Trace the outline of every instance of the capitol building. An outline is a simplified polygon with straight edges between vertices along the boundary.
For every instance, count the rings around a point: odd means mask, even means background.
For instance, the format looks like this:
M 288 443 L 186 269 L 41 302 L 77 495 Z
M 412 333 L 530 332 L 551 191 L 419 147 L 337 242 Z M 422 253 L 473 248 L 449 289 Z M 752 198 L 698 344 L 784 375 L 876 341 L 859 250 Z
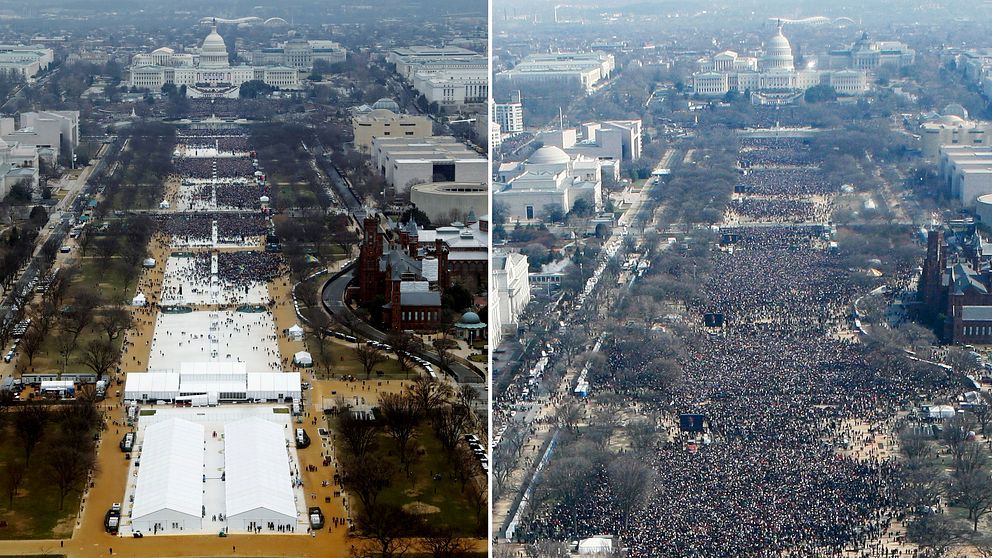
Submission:
M 818 85 L 829 85 L 840 95 L 854 96 L 862 95 L 870 90 L 867 72 L 859 69 L 821 70 L 810 68 L 796 69 L 791 44 L 783 34 L 780 24 L 776 33 L 767 43 L 763 52 L 759 52 L 757 56 L 742 56 L 733 51 L 724 51 L 700 61 L 700 71 L 693 75 L 693 91 L 702 96 L 721 96 L 733 91 L 758 93 L 767 92 L 800 92 Z
M 137 54 L 132 59 L 129 85 L 133 88 L 158 90 L 167 84 L 173 84 L 178 88 L 185 85 L 187 96 L 194 98 L 238 98 L 241 84 L 255 79 L 280 89 L 301 89 L 298 69 L 286 66 L 264 66 L 230 65 L 227 47 L 214 22 L 210 33 L 204 40 L 198 53 L 177 53 L 172 49 L 163 47 L 146 54 Z

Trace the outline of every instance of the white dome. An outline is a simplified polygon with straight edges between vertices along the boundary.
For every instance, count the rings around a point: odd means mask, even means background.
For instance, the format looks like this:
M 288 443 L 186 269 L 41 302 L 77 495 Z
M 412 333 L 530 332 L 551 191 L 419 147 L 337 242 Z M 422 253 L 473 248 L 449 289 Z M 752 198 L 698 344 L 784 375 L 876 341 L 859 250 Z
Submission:
M 552 146 L 544 146 L 535 151 L 526 161 L 531 164 L 549 165 L 550 164 L 566 164 L 570 162 L 570 158 L 568 154 L 558 147 Z
M 229 63 L 227 49 L 224 39 L 218 33 L 214 24 L 210 33 L 204 40 L 200 52 L 199 63 L 200 67 L 209 68 L 214 68 L 227 67 Z
M 268 196 L 264 196 L 264 195 L 260 197 L 260 202 L 263 203 L 267 203 L 271 200 L 270 199 Z
M 942 115 L 949 116 L 956 116 L 962 119 L 968 120 L 969 114 L 967 110 L 961 104 L 957 103 L 952 103 L 945 106 L 941 112 Z
M 762 69 L 779 69 L 794 70 L 794 60 L 791 45 L 787 38 L 783 35 L 781 25 L 779 25 L 776 33 L 767 43 L 764 56 L 760 59 Z

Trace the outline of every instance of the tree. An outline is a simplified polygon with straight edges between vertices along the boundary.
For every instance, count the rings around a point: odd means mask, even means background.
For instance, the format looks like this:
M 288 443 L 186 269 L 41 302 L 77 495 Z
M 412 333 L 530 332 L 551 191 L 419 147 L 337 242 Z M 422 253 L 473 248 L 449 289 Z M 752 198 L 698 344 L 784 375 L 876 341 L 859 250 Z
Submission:
M 349 450 L 356 457 L 360 458 L 365 456 L 367 452 L 374 448 L 375 443 L 379 428 L 375 421 L 356 418 L 347 408 L 340 412 L 338 419 L 338 431 Z
M 13 499 L 14 499 L 23 482 L 27 469 L 23 461 L 14 459 L 7 462 L 4 468 L 5 482 L 8 498 L 8 509 L 13 509 Z
M 645 504 L 654 485 L 654 471 L 632 454 L 619 456 L 607 466 L 607 482 L 610 492 L 611 500 L 619 513 L 621 522 L 626 530 L 631 516 L 634 511 Z
M 24 460 L 25 466 L 29 465 L 31 456 L 34 449 L 40 441 L 46 426 L 51 418 L 50 412 L 43 404 L 32 401 L 21 407 L 14 417 L 14 428 L 24 450 L 25 459 Z
M 380 409 L 386 430 L 396 443 L 401 463 L 408 468 L 409 464 L 407 452 L 409 443 L 414 436 L 421 417 L 418 404 L 413 397 L 403 394 L 384 394 L 380 399 Z
M 88 472 L 95 466 L 95 457 L 92 451 L 84 450 L 66 443 L 54 443 L 45 454 L 45 464 L 54 485 L 58 488 L 59 496 L 59 510 L 63 510 L 65 497 L 72 491 L 80 489 L 80 485 L 87 477 Z M 71 434 L 67 436 L 75 436 Z
M 468 422 L 468 414 L 461 408 L 448 405 L 434 413 L 432 422 L 435 433 L 441 445 L 448 453 L 450 457 L 461 440 L 462 436 L 466 430 Z
M 455 531 L 446 525 L 432 528 L 430 533 L 422 539 L 422 543 L 425 548 L 433 558 L 460 558 L 467 555 L 469 547 L 464 540 L 456 536 Z
M 961 520 L 953 517 L 949 514 L 925 514 L 911 519 L 906 526 L 906 534 L 908 539 L 921 547 L 930 551 L 925 555 L 935 558 L 939 558 L 945 555 L 955 546 L 966 542 L 969 538 L 968 528 Z
M 363 510 L 374 510 L 380 493 L 389 485 L 394 473 L 390 462 L 378 461 L 373 465 L 364 458 L 347 458 L 342 463 L 342 481 L 345 487 L 358 498 Z
M 104 311 L 100 324 L 102 328 L 107 335 L 108 341 L 114 341 L 125 331 L 131 327 L 132 321 L 130 312 L 122 306 L 116 305 Z
M 61 380 L 61 375 L 65 373 L 69 358 L 75 350 L 77 346 L 77 340 L 75 336 L 69 332 L 63 331 L 56 337 L 56 344 L 61 360 L 61 367 L 59 373 L 59 377 Z
M 361 536 L 371 548 L 361 550 L 360 558 L 390 558 L 404 554 L 410 547 L 413 541 L 406 536 L 411 533 L 419 533 L 422 529 L 422 521 L 419 516 L 408 513 L 398 506 L 390 504 L 377 504 L 369 509 L 363 509 L 357 516 L 356 525 Z
M 587 496 L 588 487 L 595 473 L 595 467 L 589 459 L 580 455 L 573 455 L 568 457 L 561 457 L 555 461 L 547 468 L 542 482 L 552 498 L 566 511 L 571 520 L 570 538 L 578 537 L 578 521 L 579 511 L 583 506 L 584 500 Z
M 407 373 L 411 367 L 413 352 L 417 350 L 421 345 L 418 339 L 411 334 L 400 331 L 394 331 L 389 334 L 387 341 L 395 354 L 401 370 Z
M 120 359 L 120 352 L 114 344 L 110 340 L 94 339 L 87 344 L 80 362 L 91 369 L 98 377 L 105 375 L 114 365 Z
M 30 326 L 22 339 L 20 346 L 21 351 L 28 359 L 28 367 L 33 366 L 33 358 L 37 355 L 41 348 L 44 341 L 44 334 L 40 331 L 39 327 Z
M 968 519 L 972 520 L 973 531 L 977 532 L 978 524 L 982 516 L 992 510 L 992 479 L 987 471 L 979 469 L 957 474 L 953 477 L 948 491 L 952 502 L 968 510 Z
M 368 343 L 357 345 L 354 350 L 358 359 L 361 363 L 365 371 L 366 377 L 368 379 L 375 367 L 377 365 L 388 360 L 384 353 L 379 348 Z
M 426 375 L 420 375 L 414 381 L 412 385 L 408 386 L 409 394 L 416 403 L 420 413 L 426 416 L 431 416 L 440 405 L 447 400 L 451 393 L 450 387 L 446 384 L 438 380 Z
M 450 342 L 447 338 L 439 338 L 432 341 L 431 345 L 437 355 L 440 366 L 442 370 L 447 370 L 450 366 L 454 359 L 454 356 L 449 348 Z

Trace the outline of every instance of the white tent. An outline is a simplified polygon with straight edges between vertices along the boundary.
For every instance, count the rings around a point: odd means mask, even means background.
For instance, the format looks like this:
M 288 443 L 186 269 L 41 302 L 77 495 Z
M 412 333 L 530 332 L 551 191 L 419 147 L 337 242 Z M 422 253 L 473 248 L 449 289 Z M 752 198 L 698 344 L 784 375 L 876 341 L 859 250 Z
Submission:
M 303 339 L 305 333 L 303 328 L 297 324 L 295 324 L 288 329 L 288 335 L 290 339 L 299 340 Z
M 300 366 L 308 367 L 313 365 L 313 361 L 312 357 L 310 353 L 305 351 L 302 351 L 295 353 L 293 363 Z
M 297 511 L 286 439 L 283 426 L 257 417 L 253 417 L 227 424 L 224 430 L 225 488 L 227 524 L 230 531 L 248 531 L 253 523 L 264 528 L 269 523 L 297 526 Z
M 159 533 L 176 534 L 182 532 L 197 532 L 201 529 L 203 498 L 203 481 L 205 458 L 204 426 L 188 421 L 174 418 L 150 425 L 145 429 L 135 490 L 131 518 L 132 528 L 149 534 L 153 533 L 157 524 Z
M 143 307 L 147 305 L 147 300 L 143 293 L 138 292 L 133 298 L 132 301 L 132 306 L 139 307 Z
M 156 264 L 156 260 L 153 258 L 146 258 L 143 262 L 143 267 L 148 268 L 154 268 Z
M 179 394 L 180 374 L 172 372 L 160 372 L 156 373 L 130 373 L 126 375 L 124 397 L 125 401 L 144 401 L 171 400 Z
M 597 536 L 580 540 L 578 544 L 578 555 L 612 555 L 612 537 Z
M 164 200 L 160 202 L 159 207 L 161 209 L 168 209 L 170 208 L 170 204 L 168 201 Z
M 947 405 L 936 405 L 929 408 L 929 418 L 936 420 L 948 419 L 954 417 L 956 412 L 953 406 Z

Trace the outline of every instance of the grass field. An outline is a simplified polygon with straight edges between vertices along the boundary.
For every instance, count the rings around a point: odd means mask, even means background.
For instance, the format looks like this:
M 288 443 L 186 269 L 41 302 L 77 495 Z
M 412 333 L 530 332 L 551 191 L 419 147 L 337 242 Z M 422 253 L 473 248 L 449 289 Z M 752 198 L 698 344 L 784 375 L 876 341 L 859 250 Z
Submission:
M 365 378 L 365 371 L 363 366 L 356 356 L 353 343 L 345 343 L 328 340 L 327 346 L 332 364 L 330 373 L 336 377 L 352 374 L 358 378 Z M 388 360 L 375 366 L 375 370 L 384 373 L 380 376 L 374 372 L 369 379 L 406 379 L 416 377 L 417 371 L 412 369 L 408 374 L 401 371 L 399 364 L 394 355 L 387 353 Z M 319 378 L 326 379 L 330 377 L 318 363 L 319 356 L 315 346 L 313 352 L 315 360 L 315 369 Z
M 425 514 L 424 519 L 433 527 L 446 526 L 462 536 L 471 536 L 477 533 L 476 513 L 462 491 L 461 485 L 456 477 L 454 468 L 447 463 L 446 455 L 429 424 L 423 423 L 417 429 L 418 434 L 411 444 L 411 455 L 422 452 L 410 467 L 410 479 L 406 478 L 395 452 L 395 442 L 386 434 L 380 434 L 378 448 L 371 462 L 381 461 L 393 463 L 397 472 L 391 484 L 379 495 L 379 502 L 403 507 L 418 503 L 425 509 L 437 509 L 434 513 Z M 442 480 L 434 480 L 433 474 L 440 474 Z
M 0 540 L 61 538 L 71 536 L 75 514 L 79 506 L 80 494 L 73 492 L 68 495 L 62 511 L 58 511 L 58 493 L 43 463 L 44 457 L 36 451 L 33 455 L 21 488 L 13 501 L 13 508 L 9 508 L 6 490 L 0 498 L 0 521 L 6 522 L 6 527 L 0 527 Z M 5 424 L 0 430 L 0 464 L 4 464 L 16 459 L 24 459 L 23 449 L 11 427 Z

